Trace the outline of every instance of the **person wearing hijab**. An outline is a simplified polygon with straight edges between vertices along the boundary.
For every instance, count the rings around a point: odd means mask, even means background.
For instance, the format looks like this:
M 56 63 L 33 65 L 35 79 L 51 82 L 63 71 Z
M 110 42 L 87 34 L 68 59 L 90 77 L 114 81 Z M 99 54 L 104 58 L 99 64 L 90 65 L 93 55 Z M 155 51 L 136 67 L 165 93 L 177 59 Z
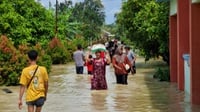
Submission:
M 116 83 L 119 84 L 123 84 L 127 85 L 128 84 L 127 80 L 128 76 L 128 69 L 130 68 L 131 64 L 126 54 L 123 53 L 123 47 L 119 46 L 116 50 L 115 54 L 112 59 L 112 63 L 114 68 L 114 70 L 116 77 Z
M 99 50 L 95 52 L 96 58 L 93 59 L 93 69 L 91 83 L 91 89 L 94 90 L 103 90 L 107 89 L 106 74 L 106 65 L 110 63 L 110 61 L 109 57 L 103 58 L 101 56 L 101 52 L 103 52 Z

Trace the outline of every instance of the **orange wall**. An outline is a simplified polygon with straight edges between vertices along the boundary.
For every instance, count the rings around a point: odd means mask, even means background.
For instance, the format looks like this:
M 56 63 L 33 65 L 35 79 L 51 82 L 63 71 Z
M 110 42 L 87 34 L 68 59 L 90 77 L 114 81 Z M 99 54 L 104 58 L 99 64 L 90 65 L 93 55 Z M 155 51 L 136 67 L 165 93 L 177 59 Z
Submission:
M 177 82 L 177 15 L 173 15 L 175 16 L 171 16 L 169 21 L 170 23 L 170 27 L 169 31 L 170 35 L 170 81 L 173 82 Z
M 191 31 L 190 38 L 190 44 L 191 64 L 190 69 L 191 67 L 191 99 L 193 104 L 197 104 L 200 105 L 200 4 L 194 4 L 190 5 L 190 33 Z
M 188 53 L 189 53 L 189 0 L 178 0 L 178 4 L 177 17 L 177 66 L 178 64 L 177 69 L 178 77 L 177 82 L 178 80 L 178 86 L 179 90 L 184 90 L 184 61 L 182 57 L 183 54 Z

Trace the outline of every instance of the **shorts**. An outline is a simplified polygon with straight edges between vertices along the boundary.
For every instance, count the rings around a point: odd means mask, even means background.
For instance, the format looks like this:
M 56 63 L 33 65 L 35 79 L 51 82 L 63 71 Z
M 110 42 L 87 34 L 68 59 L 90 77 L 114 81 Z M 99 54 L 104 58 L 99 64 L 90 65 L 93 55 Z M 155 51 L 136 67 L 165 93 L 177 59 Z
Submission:
M 38 107 L 44 106 L 43 105 L 45 101 L 45 98 L 43 97 L 41 97 L 33 101 L 29 101 L 25 103 L 28 105 L 32 105 Z

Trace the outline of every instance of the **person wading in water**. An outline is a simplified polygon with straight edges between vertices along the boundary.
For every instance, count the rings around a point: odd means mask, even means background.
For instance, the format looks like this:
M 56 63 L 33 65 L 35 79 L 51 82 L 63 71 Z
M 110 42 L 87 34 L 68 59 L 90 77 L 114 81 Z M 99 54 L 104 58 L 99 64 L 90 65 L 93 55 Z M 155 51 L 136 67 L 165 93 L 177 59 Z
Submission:
M 130 68 L 131 64 L 126 54 L 123 53 L 123 47 L 119 46 L 116 50 L 115 54 L 112 59 L 112 63 L 114 68 L 114 71 L 116 76 L 116 80 L 117 84 L 128 84 L 127 80 L 128 76 L 128 71 L 126 67 L 127 66 L 129 66 Z

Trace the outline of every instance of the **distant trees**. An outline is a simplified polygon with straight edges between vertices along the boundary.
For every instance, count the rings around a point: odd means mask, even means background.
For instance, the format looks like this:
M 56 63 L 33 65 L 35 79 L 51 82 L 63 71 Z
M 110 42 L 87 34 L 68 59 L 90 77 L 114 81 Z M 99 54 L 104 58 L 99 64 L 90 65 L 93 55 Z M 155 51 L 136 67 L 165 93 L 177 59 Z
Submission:
M 55 29 L 55 7 L 51 7 L 49 10 L 42 6 L 39 2 L 35 2 L 35 0 L 14 0 L 11 2 L 8 0 L 1 0 L 0 3 L 0 34 L 6 34 L 9 38 L 13 40 L 15 46 L 20 44 L 27 43 L 33 45 L 40 41 L 44 45 L 56 35 L 54 35 Z M 105 16 L 104 11 L 103 4 L 102 6 L 101 0 L 84 0 L 83 2 L 77 3 L 73 6 L 72 1 L 66 0 L 58 4 L 58 37 L 62 40 L 68 39 L 72 39 L 78 35 L 84 37 L 85 39 L 92 38 L 96 38 L 100 36 L 101 30 L 101 26 L 103 25 Z
M 58 4 L 58 14 L 57 18 L 58 32 L 55 36 L 55 7 L 52 7 L 52 3 L 49 3 L 49 7 L 48 9 L 41 5 L 39 0 L 0 0 L 0 64 L 0 84 L 13 85 L 18 84 L 18 80 L 22 70 L 28 63 L 26 54 L 28 50 L 33 49 L 39 51 L 39 57 L 38 61 L 39 65 L 47 66 L 48 73 L 51 69 L 51 64 L 64 64 L 71 60 L 71 54 L 76 48 L 76 44 L 81 44 L 86 47 L 89 37 L 94 39 L 99 37 L 101 32 L 101 26 L 103 25 L 105 16 L 103 6 L 100 0 L 85 0 L 81 3 L 76 3 L 74 7 L 71 0 L 66 0 Z
M 87 39 L 94 39 L 99 37 L 101 32 L 101 28 L 104 23 L 105 19 L 105 15 L 104 8 L 102 4 L 101 0 L 84 0 L 83 2 L 77 3 L 75 5 L 72 11 L 71 21 L 82 23 L 82 25 L 81 29 L 83 32 L 83 36 Z
M 68 1 L 64 0 L 66 1 L 59 3 L 57 7 L 58 7 L 57 21 L 58 33 L 57 37 L 61 39 L 62 40 L 67 40 L 65 39 L 71 40 L 75 38 L 77 34 L 78 35 L 81 35 L 82 33 L 81 28 L 80 30 L 81 26 L 81 23 L 79 23 L 75 21 L 71 21 L 70 19 L 72 16 L 72 9 L 73 11 L 72 1 Z M 56 9 L 54 7 L 54 13 Z

